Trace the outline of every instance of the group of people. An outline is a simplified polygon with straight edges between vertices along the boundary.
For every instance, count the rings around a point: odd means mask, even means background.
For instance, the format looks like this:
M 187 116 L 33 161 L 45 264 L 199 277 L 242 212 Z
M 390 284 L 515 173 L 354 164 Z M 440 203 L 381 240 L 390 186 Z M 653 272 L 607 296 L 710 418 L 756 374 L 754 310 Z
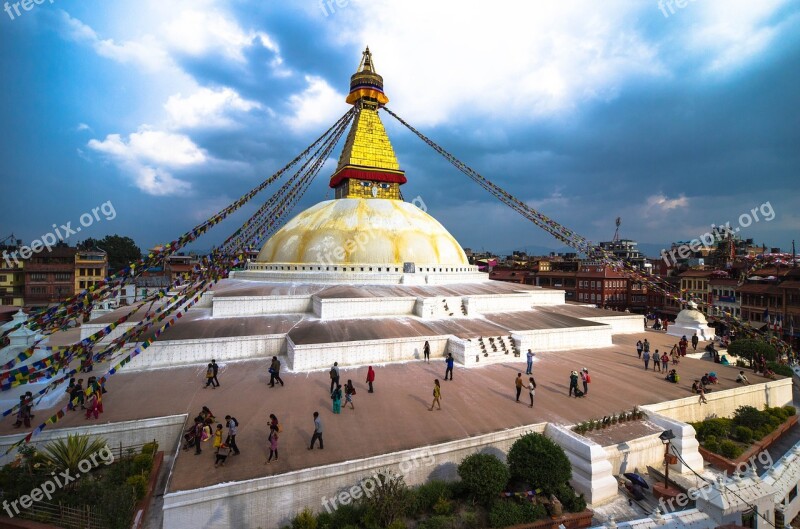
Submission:
M 329 372 L 330 382 L 330 397 L 332 401 L 332 410 L 334 414 L 340 414 L 342 407 L 342 398 L 344 398 L 344 408 L 350 403 L 350 408 L 354 410 L 354 405 L 353 398 L 357 392 L 352 380 L 349 378 L 343 387 L 340 383 L 340 373 L 337 361 L 334 363 Z M 374 393 L 375 370 L 370 365 L 367 372 L 366 381 L 368 385 L 368 393 Z
M 669 321 L 665 318 L 661 319 L 656 316 L 648 317 L 650 316 L 644 316 L 644 326 L 646 330 L 648 327 L 648 322 L 650 318 L 654 320 L 652 327 L 653 330 L 662 330 L 662 327 L 665 332 L 668 330 Z
M 588 369 L 584 367 L 580 372 L 576 371 L 572 371 L 570 376 L 568 396 L 581 397 L 588 395 L 588 385 L 591 381 Z M 578 383 L 579 379 L 582 382 L 583 390 L 578 387 Z
M 218 375 L 219 367 L 216 363 L 215 359 L 212 359 L 211 363 L 208 364 L 205 377 L 206 377 L 206 385 L 203 387 L 207 387 L 211 386 L 213 390 L 214 389 L 220 386 Z
M 20 396 L 19 408 L 16 417 L 16 421 L 13 426 L 16 428 L 20 428 L 23 424 L 27 428 L 31 426 L 31 419 L 35 417 L 32 413 L 33 409 L 33 393 L 29 391 Z
M 203 406 L 200 412 L 194 419 L 194 424 L 187 429 L 184 434 L 184 450 L 195 447 L 195 455 L 202 454 L 201 443 L 211 440 L 215 455 L 215 467 L 224 466 L 229 454 L 239 455 L 240 451 L 236 443 L 236 438 L 238 431 L 239 423 L 237 419 L 229 415 L 225 415 L 225 427 L 221 423 L 216 423 L 216 428 L 212 430 L 212 427 L 216 421 L 216 417 L 207 406 Z M 277 460 L 277 444 L 275 450 L 275 456 Z M 223 436 L 225 428 L 227 429 L 227 434 Z
M 104 379 L 99 380 L 94 376 L 88 378 L 86 388 L 84 388 L 82 378 L 77 379 L 71 378 L 65 391 L 69 397 L 68 410 L 76 411 L 80 405 L 80 409 L 85 410 L 85 419 L 98 419 L 100 413 L 103 413 L 103 394 L 107 393 Z

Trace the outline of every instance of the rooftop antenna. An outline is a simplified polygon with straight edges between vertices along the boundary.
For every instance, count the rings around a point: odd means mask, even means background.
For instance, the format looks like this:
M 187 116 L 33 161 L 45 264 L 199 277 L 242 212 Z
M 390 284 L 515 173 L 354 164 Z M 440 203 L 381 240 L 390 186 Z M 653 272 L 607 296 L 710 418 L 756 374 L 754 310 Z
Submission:
M 621 224 L 621 217 L 617 217 L 615 222 L 616 228 L 614 236 L 612 240 L 612 242 L 619 242 L 620 239 L 619 234 L 619 228 Z

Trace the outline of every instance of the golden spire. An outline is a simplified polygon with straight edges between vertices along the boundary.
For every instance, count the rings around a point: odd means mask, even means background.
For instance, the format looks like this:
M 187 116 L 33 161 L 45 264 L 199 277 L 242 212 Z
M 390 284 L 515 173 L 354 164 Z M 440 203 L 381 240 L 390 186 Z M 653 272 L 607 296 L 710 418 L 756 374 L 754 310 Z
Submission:
M 375 72 L 374 65 L 368 45 L 362 54 L 362 58 L 356 73 L 351 76 L 350 88 L 350 92 L 346 99 L 346 103 L 353 104 L 363 99 L 369 102 L 376 102 L 380 105 L 384 105 L 390 101 L 383 91 L 383 78 Z
M 350 91 L 346 101 L 359 107 L 360 111 L 349 132 L 335 174 L 331 177 L 330 186 L 336 190 L 336 198 L 377 198 L 400 199 L 399 186 L 407 182 L 404 173 L 400 168 L 390 141 L 378 114 L 378 108 L 389 101 L 383 92 L 383 78 L 375 72 L 371 54 L 368 47 L 363 53 L 357 72 L 351 76 Z

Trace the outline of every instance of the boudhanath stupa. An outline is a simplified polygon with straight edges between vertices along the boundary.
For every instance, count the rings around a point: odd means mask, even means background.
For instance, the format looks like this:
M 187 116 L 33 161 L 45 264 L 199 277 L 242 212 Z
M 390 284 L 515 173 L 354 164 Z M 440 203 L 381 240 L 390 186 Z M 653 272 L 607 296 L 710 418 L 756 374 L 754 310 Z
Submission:
M 504 361 L 531 348 L 537 352 L 610 346 L 612 334 L 641 331 L 640 316 L 566 303 L 564 291 L 494 281 L 470 264 L 459 243 L 440 222 L 414 204 L 402 200 L 401 186 L 407 182 L 377 110 L 388 101 L 368 47 L 352 80 L 346 101 L 360 109 L 348 133 L 337 167 L 329 181 L 336 198 L 323 201 L 298 214 L 266 242 L 255 260 L 223 282 L 175 326 L 166 331 L 148 352 L 133 360 L 131 369 L 207 361 L 211 356 L 225 361 L 285 354 L 289 370 L 322 369 L 337 360 L 341 366 L 420 360 L 424 344 L 428 340 L 432 356 L 452 353 L 458 364 L 475 366 Z M 86 336 L 117 316 L 112 314 L 83 327 Z

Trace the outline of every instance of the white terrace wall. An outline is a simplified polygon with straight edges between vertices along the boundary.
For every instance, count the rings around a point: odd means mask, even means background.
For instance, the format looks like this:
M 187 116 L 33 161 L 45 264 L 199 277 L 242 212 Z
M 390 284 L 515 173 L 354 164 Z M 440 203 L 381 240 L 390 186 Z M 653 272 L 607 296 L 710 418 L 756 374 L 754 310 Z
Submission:
M 622 314 L 618 316 L 600 317 L 587 317 L 579 318 L 584 320 L 599 323 L 611 325 L 613 334 L 622 334 L 639 333 L 643 332 L 643 320 L 641 315 L 632 314 L 628 315 Z
M 159 449 L 169 454 L 176 450 L 186 422 L 187 414 L 103 424 L 90 424 L 72 428 L 60 428 L 45 430 L 35 437 L 30 444 L 34 446 L 43 446 L 54 440 L 67 438 L 68 435 L 85 434 L 104 438 L 112 450 L 121 444 L 123 447 L 144 444 L 155 439 L 159 445 Z M 16 451 L 4 454 L 13 444 L 21 439 L 23 435 L 0 436 L 0 466 L 10 463 L 16 455 Z
M 154 342 L 141 354 L 133 358 L 126 367 L 126 371 L 134 371 L 194 364 L 207 364 L 213 358 L 220 362 L 239 360 L 266 359 L 286 353 L 286 335 L 282 334 L 270 335 L 163 341 Z
M 318 513 L 341 493 L 352 489 L 355 484 L 381 470 L 387 469 L 404 476 L 406 483 L 412 486 L 420 485 L 431 479 L 455 480 L 457 476 L 457 466 L 466 456 L 480 452 L 491 453 L 503 459 L 513 443 L 522 435 L 529 432 L 544 433 L 545 424 L 536 424 L 451 442 L 358 460 L 306 469 L 247 481 L 221 484 L 201 489 L 168 493 L 164 497 L 164 510 L 163 527 L 170 529 L 195 529 L 199 527 L 223 527 L 276 529 L 289 523 L 294 515 L 307 507 Z
M 726 390 L 710 392 L 706 394 L 708 404 L 699 405 L 697 396 L 644 406 L 644 409 L 656 412 L 673 419 L 684 422 L 698 422 L 710 417 L 731 417 L 738 407 L 746 405 L 762 409 L 765 404 L 771 407 L 784 406 L 792 403 L 792 378 L 787 378 L 746 386 L 741 386 Z
M 379 364 L 422 359 L 424 342 L 428 341 L 430 346 L 431 358 L 443 358 L 446 354 L 448 341 L 452 336 L 421 336 L 409 338 L 397 338 L 378 340 L 326 343 L 301 345 L 295 344 L 286 336 L 287 345 L 288 367 L 295 371 L 329 368 L 336 362 L 341 366 Z
M 102 344 L 108 343 L 122 335 L 138 323 L 128 321 L 121 324 L 114 329 L 99 342 Z M 81 325 L 80 332 L 80 339 L 82 340 L 107 327 L 109 323 L 102 324 L 100 323 L 93 323 L 89 322 Z
M 313 296 L 313 313 L 321 319 L 351 318 L 381 316 L 408 315 L 413 315 L 417 299 L 413 297 L 356 298 L 333 298 L 323 299 Z
M 312 312 L 311 295 L 299 295 L 293 296 L 288 295 L 284 296 L 265 296 L 219 297 L 213 299 L 213 318 L 257 315 L 274 315 Z
M 612 346 L 612 328 L 607 325 L 598 325 L 589 327 L 576 327 L 560 329 L 547 329 L 515 331 L 513 335 L 520 351 L 526 351 L 530 348 L 534 351 L 556 351 L 574 349 L 602 348 Z

